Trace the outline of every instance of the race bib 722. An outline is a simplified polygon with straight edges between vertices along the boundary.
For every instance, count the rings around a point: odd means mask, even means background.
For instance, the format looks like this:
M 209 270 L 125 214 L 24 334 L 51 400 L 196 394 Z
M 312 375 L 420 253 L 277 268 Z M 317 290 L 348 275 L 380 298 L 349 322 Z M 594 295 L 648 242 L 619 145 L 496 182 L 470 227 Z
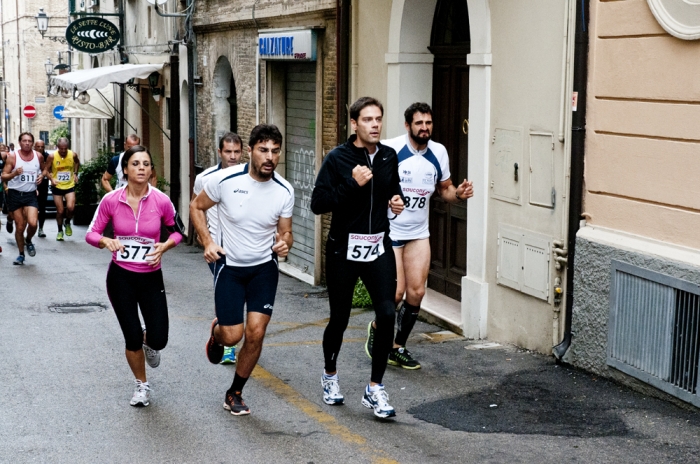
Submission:
M 57 173 L 56 178 L 58 182 L 68 182 L 70 181 L 72 176 L 70 171 L 61 171 Z

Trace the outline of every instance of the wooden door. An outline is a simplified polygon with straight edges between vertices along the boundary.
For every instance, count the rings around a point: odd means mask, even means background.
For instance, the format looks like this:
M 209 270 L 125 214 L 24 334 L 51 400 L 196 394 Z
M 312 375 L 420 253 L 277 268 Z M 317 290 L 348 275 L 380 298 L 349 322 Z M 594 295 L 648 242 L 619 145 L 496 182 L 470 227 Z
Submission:
M 435 55 L 433 79 L 433 119 L 434 123 L 433 140 L 445 145 L 450 159 L 451 180 L 455 186 L 467 177 L 468 110 L 469 106 L 469 69 L 466 63 L 467 46 L 458 46 L 434 46 L 430 49 Z M 430 223 L 431 239 L 431 266 L 427 286 L 451 298 L 461 301 L 461 278 L 466 275 L 466 258 L 467 250 L 466 239 L 467 219 L 466 202 L 450 205 L 436 194 L 431 199 Z
M 433 116 L 434 126 L 432 139 L 446 146 L 450 161 L 451 180 L 456 186 L 467 177 L 467 153 L 469 94 L 469 69 L 466 63 L 466 56 L 470 51 L 470 33 L 467 3 L 463 0 L 438 0 L 434 14 L 430 50 L 434 54 L 433 77 Z M 467 248 L 466 241 L 467 219 L 466 203 L 450 204 L 437 195 L 433 195 L 430 205 L 431 263 L 427 286 L 451 298 L 461 301 L 461 278 L 466 275 L 466 262 Z

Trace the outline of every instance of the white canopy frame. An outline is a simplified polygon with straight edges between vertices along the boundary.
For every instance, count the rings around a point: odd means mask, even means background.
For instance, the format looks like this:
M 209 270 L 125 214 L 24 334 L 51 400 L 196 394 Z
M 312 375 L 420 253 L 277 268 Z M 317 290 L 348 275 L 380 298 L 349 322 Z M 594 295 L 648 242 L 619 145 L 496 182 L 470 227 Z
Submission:
M 75 71 L 59 75 L 51 78 L 51 93 L 58 93 L 62 90 L 67 90 L 71 92 L 75 95 L 75 92 L 86 92 L 92 89 L 102 89 L 111 84 L 118 84 L 123 85 L 134 79 L 146 79 L 154 72 L 162 73 L 162 70 L 165 64 L 122 64 L 116 65 Z M 161 131 L 166 138 L 170 140 L 169 136 L 160 125 L 137 100 L 133 98 L 130 94 L 126 93 L 149 117 Z M 126 123 L 133 128 L 133 126 L 125 119 L 123 114 L 120 114 Z M 112 105 L 115 110 L 117 109 Z

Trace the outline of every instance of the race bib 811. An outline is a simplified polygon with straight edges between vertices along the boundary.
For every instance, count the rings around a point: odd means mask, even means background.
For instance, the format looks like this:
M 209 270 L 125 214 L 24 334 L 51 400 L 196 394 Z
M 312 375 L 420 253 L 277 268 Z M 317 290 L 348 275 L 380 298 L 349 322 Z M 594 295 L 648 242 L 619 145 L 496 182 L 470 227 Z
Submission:
M 349 234 L 348 246 L 346 259 L 351 261 L 366 262 L 370 262 L 375 260 L 385 252 L 383 245 L 385 232 L 382 232 L 377 234 Z
M 124 248 L 124 252 L 118 251 L 116 253 L 116 260 L 121 262 L 142 263 L 148 263 L 150 259 L 145 256 L 154 250 L 155 240 L 136 236 L 117 236 L 117 238 Z

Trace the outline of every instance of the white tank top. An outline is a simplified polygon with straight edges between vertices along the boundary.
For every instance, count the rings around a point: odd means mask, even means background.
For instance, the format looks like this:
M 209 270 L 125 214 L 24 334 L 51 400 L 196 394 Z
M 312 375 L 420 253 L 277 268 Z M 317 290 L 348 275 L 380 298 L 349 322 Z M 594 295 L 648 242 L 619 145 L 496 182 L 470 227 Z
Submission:
M 30 161 L 23 161 L 18 150 L 14 152 L 15 158 L 15 166 L 11 172 L 15 172 L 18 168 L 22 167 L 24 172 L 20 175 L 15 177 L 8 181 L 8 189 L 11 189 L 22 192 L 31 192 L 37 189 L 36 181 L 41 172 L 41 165 L 39 159 L 39 155 L 36 151 L 32 150 L 33 156 Z

